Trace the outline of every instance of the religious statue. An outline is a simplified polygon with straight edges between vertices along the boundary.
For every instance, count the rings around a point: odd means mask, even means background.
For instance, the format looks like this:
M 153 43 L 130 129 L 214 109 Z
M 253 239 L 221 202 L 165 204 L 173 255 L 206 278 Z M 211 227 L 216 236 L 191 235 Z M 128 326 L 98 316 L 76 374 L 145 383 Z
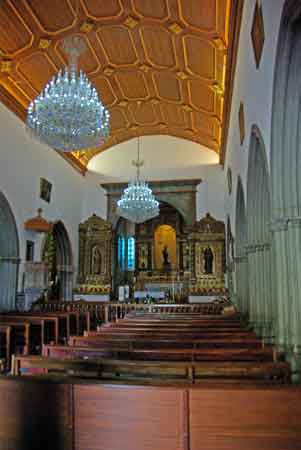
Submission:
M 91 270 L 91 274 L 96 275 L 100 275 L 101 273 L 101 255 L 99 249 L 96 247 L 94 247 L 92 251 L 92 259 Z
M 204 273 L 207 274 L 212 274 L 213 272 L 213 262 L 214 256 L 212 251 L 210 247 L 208 246 L 207 246 L 204 251 L 203 255 L 204 263 Z
M 162 251 L 163 262 L 162 265 L 164 270 L 170 270 L 171 266 L 171 264 L 169 258 L 168 247 L 169 246 L 165 245 Z

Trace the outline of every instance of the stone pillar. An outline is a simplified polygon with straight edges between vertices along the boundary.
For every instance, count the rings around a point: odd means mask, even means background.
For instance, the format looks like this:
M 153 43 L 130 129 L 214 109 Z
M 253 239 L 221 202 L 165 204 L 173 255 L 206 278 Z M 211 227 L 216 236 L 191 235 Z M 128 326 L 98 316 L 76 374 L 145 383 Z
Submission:
M 248 291 L 248 263 L 246 255 L 241 255 L 234 258 L 236 269 L 236 275 L 237 297 L 238 305 L 239 310 L 245 314 L 249 312 Z
M 275 287 L 277 310 L 277 322 L 275 327 L 277 347 L 281 350 L 287 350 L 289 346 L 289 316 L 288 311 L 290 306 L 289 291 L 288 260 L 287 262 L 287 242 L 288 218 L 282 218 L 273 221 L 271 225 L 273 249 L 273 260 L 272 283 Z
M 250 320 L 254 325 L 256 332 L 264 337 L 266 335 L 270 334 L 270 325 L 272 318 L 272 313 L 270 289 L 271 288 L 270 275 L 270 259 L 269 255 L 270 251 L 270 247 L 269 243 L 260 243 L 259 242 L 250 244 L 246 247 L 248 260 L 249 299 Z

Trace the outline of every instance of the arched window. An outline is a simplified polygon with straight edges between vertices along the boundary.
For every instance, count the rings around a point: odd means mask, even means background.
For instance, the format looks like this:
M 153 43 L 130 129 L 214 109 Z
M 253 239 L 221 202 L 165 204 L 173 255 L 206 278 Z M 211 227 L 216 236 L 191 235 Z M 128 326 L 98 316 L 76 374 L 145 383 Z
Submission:
M 122 270 L 126 269 L 125 268 L 125 239 L 123 236 L 119 236 L 118 239 L 118 267 Z
M 130 237 L 128 238 L 127 255 L 127 264 L 128 270 L 132 271 L 133 270 L 135 269 L 135 239 L 134 237 Z

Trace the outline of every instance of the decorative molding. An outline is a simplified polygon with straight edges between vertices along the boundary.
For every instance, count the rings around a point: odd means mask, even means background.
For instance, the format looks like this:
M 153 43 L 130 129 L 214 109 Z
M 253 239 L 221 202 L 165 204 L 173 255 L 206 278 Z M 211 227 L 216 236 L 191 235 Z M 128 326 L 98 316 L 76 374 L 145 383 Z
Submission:
M 248 254 L 265 251 L 265 250 L 269 250 L 271 248 L 271 244 L 268 242 L 255 242 L 253 243 L 252 243 L 245 245 L 246 254 Z
M 10 60 L 2 60 L 0 64 L 0 72 L 3 73 L 10 73 L 12 69 L 12 61 Z
M 173 33 L 177 35 L 181 33 L 183 30 L 183 28 L 177 23 L 175 22 L 173 23 L 168 27 Z
M 90 21 L 86 21 L 82 23 L 80 27 L 80 30 L 85 33 L 88 33 L 92 31 L 94 27 L 94 23 Z
M 51 40 L 46 38 L 42 38 L 39 40 L 38 47 L 40 49 L 41 49 L 45 50 L 49 48 L 51 44 Z
M 238 256 L 234 257 L 234 262 L 238 264 L 240 263 L 247 262 L 247 260 L 248 260 L 246 255 L 244 256 Z
M 237 60 L 239 41 L 241 26 L 244 0 L 232 0 L 229 22 L 230 35 L 229 38 L 229 45 L 227 53 L 227 63 L 226 68 L 224 105 L 221 134 L 220 157 L 220 163 L 223 165 L 225 161 L 230 120 L 235 74 Z
M 138 23 L 138 21 L 134 18 L 130 16 L 129 16 L 125 19 L 124 23 L 128 28 L 132 29 L 136 27 Z
M 294 228 L 301 228 L 301 216 L 289 216 L 285 217 L 286 216 L 278 218 L 270 222 L 270 228 L 271 232 L 287 231 L 290 225 Z
M 259 68 L 262 55 L 263 48 L 265 39 L 264 22 L 263 18 L 262 7 L 258 0 L 257 0 L 254 11 L 252 26 L 251 32 L 251 36 L 253 47 L 256 66 L 257 70 Z

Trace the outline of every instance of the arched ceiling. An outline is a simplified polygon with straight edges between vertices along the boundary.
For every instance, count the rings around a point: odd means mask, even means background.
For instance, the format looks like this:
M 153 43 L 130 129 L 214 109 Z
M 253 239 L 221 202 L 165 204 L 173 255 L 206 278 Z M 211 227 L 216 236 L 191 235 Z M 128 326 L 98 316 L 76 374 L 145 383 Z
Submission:
M 141 177 L 147 181 L 160 180 L 188 179 L 201 177 L 206 179 L 206 172 L 214 166 L 217 170 L 218 162 L 218 155 L 214 151 L 204 147 L 200 148 L 199 144 L 179 138 L 164 135 L 160 136 L 145 136 L 140 139 L 140 157 L 144 162 L 141 171 Z M 137 159 L 137 137 L 112 147 L 106 151 L 96 155 L 89 161 L 88 168 L 93 173 L 98 174 L 102 182 L 124 182 L 135 178 L 136 174 L 136 168 L 132 166 L 132 161 Z
M 88 45 L 88 50 L 80 59 L 80 67 L 86 71 L 111 113 L 111 135 L 102 148 L 73 153 L 68 159 L 74 164 L 85 168 L 92 157 L 105 149 L 139 135 L 164 134 L 188 139 L 220 153 L 223 142 L 223 130 L 226 121 L 231 88 L 229 81 L 233 72 L 233 51 L 236 37 L 238 8 L 242 0 L 5 0 L 0 3 L 0 99 L 24 119 L 27 106 L 56 72 L 67 63 L 61 47 L 62 39 L 68 34 L 82 34 Z

